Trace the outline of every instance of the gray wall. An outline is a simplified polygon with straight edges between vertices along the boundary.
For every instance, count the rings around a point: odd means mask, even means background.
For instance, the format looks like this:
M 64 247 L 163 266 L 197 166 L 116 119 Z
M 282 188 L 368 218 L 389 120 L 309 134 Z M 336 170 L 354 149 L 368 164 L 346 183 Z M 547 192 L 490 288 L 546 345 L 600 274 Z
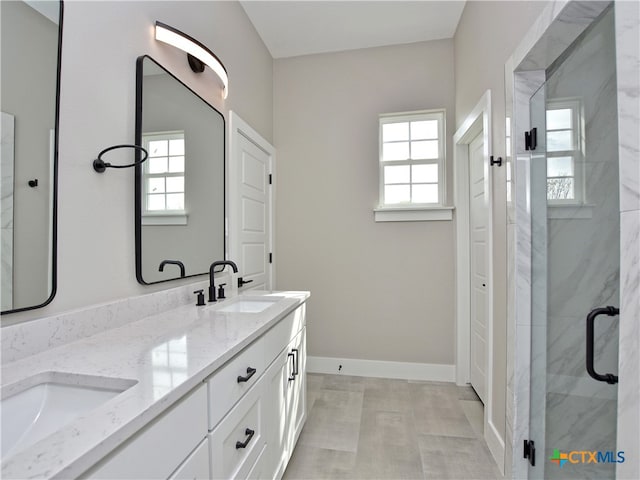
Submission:
M 51 192 L 49 188 L 50 152 L 50 131 L 55 127 L 55 93 L 58 26 L 23 2 L 6 2 L 2 1 L 2 75 L 1 110 L 15 116 L 14 226 L 13 247 L 13 309 L 43 303 L 49 296 L 49 213 Z M 39 183 L 37 188 L 28 187 L 27 181 L 38 178 Z
M 493 155 L 505 157 L 505 123 L 504 64 L 536 18 L 548 2 L 505 1 L 483 2 L 467 2 L 454 38 L 455 52 L 455 123 L 459 127 L 487 89 L 492 89 L 492 134 Z M 494 293 L 493 304 L 494 308 L 493 409 L 493 423 L 505 439 L 506 364 L 507 332 L 507 252 L 506 229 L 506 179 L 505 168 L 492 168 L 493 182 Z
M 453 221 L 374 223 L 373 212 L 378 203 L 378 115 L 384 113 L 437 108 L 447 108 L 447 136 L 452 136 L 454 100 L 453 41 L 445 40 L 300 57 L 276 60 L 274 70 L 274 135 L 277 152 L 277 209 L 276 224 L 277 288 L 310 290 L 313 296 L 308 308 L 308 352 L 313 356 L 440 364 L 454 364 L 454 270 Z M 451 148 L 448 144 L 448 164 L 451 160 Z M 447 165 L 450 187 L 452 170 Z
M 149 54 L 226 115 L 231 108 L 267 139 L 272 140 L 272 58 L 238 2 L 158 2 L 66 2 L 64 19 L 59 161 L 59 200 L 58 293 L 52 304 L 46 308 L 2 318 L 9 322 L 40 317 L 57 312 L 163 289 L 180 284 L 176 282 L 150 287 L 139 285 L 135 280 L 134 246 L 133 170 L 110 170 L 101 175 L 92 170 L 91 162 L 100 150 L 118 143 L 133 143 L 135 110 L 135 60 L 139 55 Z M 164 21 L 196 38 L 213 50 L 225 64 L 230 76 L 229 98 L 222 100 L 217 76 L 208 70 L 198 77 L 190 70 L 184 54 L 170 46 L 158 43 L 153 37 L 153 25 L 156 20 Z M 130 152 L 113 152 L 109 160 L 115 163 L 131 160 Z

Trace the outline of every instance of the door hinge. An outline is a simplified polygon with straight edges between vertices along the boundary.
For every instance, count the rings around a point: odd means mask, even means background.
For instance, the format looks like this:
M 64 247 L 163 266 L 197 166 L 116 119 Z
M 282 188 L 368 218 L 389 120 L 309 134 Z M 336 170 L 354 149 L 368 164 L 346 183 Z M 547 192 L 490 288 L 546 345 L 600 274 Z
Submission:
M 272 174 L 269 174 L 269 179 L 268 179 L 269 181 L 270 186 L 272 183 Z
M 273 254 L 271 253 L 269 253 L 269 262 L 270 264 L 274 262 L 272 262 L 273 258 Z
M 529 132 L 525 132 L 525 150 L 535 150 L 537 146 L 537 128 L 532 128 Z
M 494 156 L 490 156 L 490 166 L 496 165 L 498 166 L 502 166 L 503 159 L 501 158 L 503 157 L 498 157 L 496 161 L 496 159 L 494 159 Z
M 531 466 L 535 466 L 535 445 L 534 441 L 528 440 L 524 440 L 524 449 L 523 458 L 528 459 Z

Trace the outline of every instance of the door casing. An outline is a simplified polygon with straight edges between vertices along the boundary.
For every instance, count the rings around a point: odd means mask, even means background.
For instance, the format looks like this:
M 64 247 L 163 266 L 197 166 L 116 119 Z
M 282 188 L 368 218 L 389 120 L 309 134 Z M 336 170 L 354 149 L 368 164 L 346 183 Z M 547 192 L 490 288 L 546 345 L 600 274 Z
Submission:
M 241 152 L 239 144 L 240 136 L 245 137 L 268 155 L 268 172 L 272 177 L 271 189 L 269 189 L 268 210 L 267 216 L 269 224 L 268 228 L 269 232 L 267 242 L 267 247 L 273 259 L 277 258 L 275 250 L 275 234 L 274 230 L 275 220 L 275 202 L 276 180 L 275 176 L 276 156 L 275 148 L 254 129 L 233 111 L 229 112 L 229 158 L 228 163 L 229 183 L 227 203 L 229 207 L 225 221 L 227 238 L 229 247 L 228 258 L 232 260 L 240 259 L 240 238 L 239 231 L 240 207 L 238 186 L 240 181 L 240 171 L 239 164 Z M 275 289 L 275 260 L 267 264 L 267 288 L 271 290 Z
M 470 341 L 471 337 L 470 320 L 471 297 L 469 182 L 469 143 L 482 132 L 484 145 L 485 179 L 485 191 L 488 199 L 487 224 L 487 296 L 488 302 L 487 317 L 487 358 L 486 397 L 484 413 L 484 436 L 490 450 L 500 470 L 504 474 L 505 440 L 493 422 L 493 377 L 494 327 L 493 314 L 494 310 L 493 271 L 493 198 L 492 172 L 489 163 L 489 156 L 492 149 L 491 91 L 487 90 L 456 132 L 454 136 L 454 199 L 456 210 L 456 384 L 465 386 L 470 380 Z

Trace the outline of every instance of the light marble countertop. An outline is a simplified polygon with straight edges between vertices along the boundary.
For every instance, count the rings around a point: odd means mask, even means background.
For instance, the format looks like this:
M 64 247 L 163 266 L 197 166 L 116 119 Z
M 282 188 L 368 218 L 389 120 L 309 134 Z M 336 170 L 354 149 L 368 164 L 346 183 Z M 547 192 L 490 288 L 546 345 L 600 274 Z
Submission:
M 6 479 L 47 478 L 73 478 L 78 476 L 171 406 L 244 348 L 309 298 L 309 292 L 250 292 L 240 297 L 275 296 L 282 298 L 259 313 L 242 313 L 222 312 L 218 310 L 235 299 L 201 307 L 186 305 L 81 339 L 2 366 L 1 379 L 3 398 L 21 389 L 25 380 L 35 375 L 55 372 L 69 376 L 69 381 L 84 375 L 138 382 L 131 387 L 86 415 L 81 416 L 61 429 L 22 451 L 2 460 L 1 477 Z

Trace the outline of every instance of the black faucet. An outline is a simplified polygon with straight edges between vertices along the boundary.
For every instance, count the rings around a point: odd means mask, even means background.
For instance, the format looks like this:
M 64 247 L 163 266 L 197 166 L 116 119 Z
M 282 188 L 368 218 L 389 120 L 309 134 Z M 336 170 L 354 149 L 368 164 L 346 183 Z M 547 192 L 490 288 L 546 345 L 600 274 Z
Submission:
M 210 280 L 209 291 L 209 297 L 208 302 L 216 302 L 216 295 L 214 275 L 214 271 L 216 267 L 230 265 L 232 268 L 234 273 L 237 273 L 238 271 L 237 265 L 232 261 L 228 260 L 221 261 L 214 261 L 211 265 L 209 271 Z M 223 268 L 221 271 L 225 269 Z
M 185 277 L 185 268 L 184 264 L 180 261 L 176 260 L 164 260 L 160 263 L 159 267 L 159 271 L 163 273 L 164 267 L 165 265 L 169 264 L 173 264 L 179 266 L 180 270 L 180 278 Z

